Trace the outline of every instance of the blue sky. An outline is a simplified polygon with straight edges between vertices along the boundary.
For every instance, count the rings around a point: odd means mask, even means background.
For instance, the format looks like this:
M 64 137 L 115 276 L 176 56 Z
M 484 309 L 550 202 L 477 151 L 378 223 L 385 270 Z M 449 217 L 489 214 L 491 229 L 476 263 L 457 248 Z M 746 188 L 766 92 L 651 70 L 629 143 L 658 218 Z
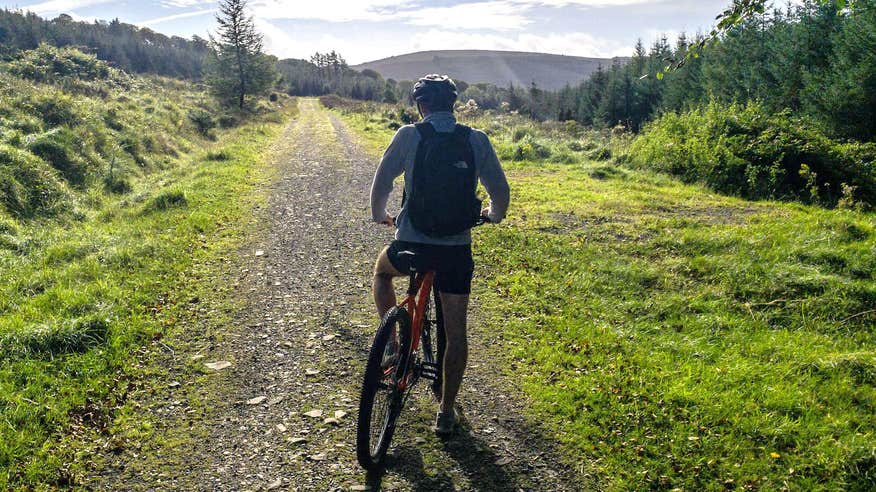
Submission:
M 710 28 L 714 18 L 731 0 L 361 0 L 249 0 L 258 28 L 265 34 L 267 50 L 280 57 L 308 58 L 315 51 L 337 50 L 353 64 L 414 51 L 437 49 L 496 49 L 544 52 L 571 55 L 604 57 L 629 55 L 637 38 L 650 42 L 663 33 L 673 36 L 682 30 L 690 33 Z M 19 0 L 13 2 L 0 0 L 0 6 L 12 9 L 30 10 L 51 19 L 63 12 L 81 20 L 116 18 L 164 33 L 188 37 L 195 34 L 203 36 L 214 27 L 214 12 L 219 2 L 208 0 Z

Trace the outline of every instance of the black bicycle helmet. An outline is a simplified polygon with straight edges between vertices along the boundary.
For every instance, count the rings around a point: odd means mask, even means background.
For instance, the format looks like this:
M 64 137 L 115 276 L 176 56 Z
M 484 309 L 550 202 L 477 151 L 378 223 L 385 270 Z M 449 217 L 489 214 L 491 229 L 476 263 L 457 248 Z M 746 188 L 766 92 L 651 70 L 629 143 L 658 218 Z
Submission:
M 458 94 L 457 88 L 452 79 L 445 75 L 431 74 L 423 77 L 412 87 L 412 97 L 418 103 L 425 103 L 432 111 L 451 110 L 457 98 Z

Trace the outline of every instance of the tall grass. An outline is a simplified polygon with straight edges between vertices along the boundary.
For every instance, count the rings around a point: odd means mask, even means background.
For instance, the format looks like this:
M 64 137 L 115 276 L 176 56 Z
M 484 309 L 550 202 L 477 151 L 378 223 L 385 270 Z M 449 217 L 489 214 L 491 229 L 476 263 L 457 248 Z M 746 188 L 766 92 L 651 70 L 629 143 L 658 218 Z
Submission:
M 628 154 L 619 136 L 559 125 L 546 126 L 506 116 L 463 114 L 463 118 L 488 132 L 509 171 L 513 201 L 506 224 L 476 230 L 474 244 L 479 267 L 473 292 L 483 316 L 482 333 L 495 334 L 508 377 L 520 382 L 533 403 L 532 412 L 563 445 L 569 462 L 599 490 L 874 490 L 876 481 L 876 361 L 874 331 L 876 317 L 876 217 L 873 213 L 728 197 L 646 169 L 630 169 L 589 157 L 587 148 L 607 148 L 617 157 Z M 375 154 L 386 145 L 393 131 L 377 126 L 382 114 L 345 113 Z M 517 145 L 539 142 L 551 155 L 514 161 Z M 568 163 L 550 162 L 555 154 L 572 155 Z
M 243 218 L 257 198 L 255 184 L 265 179 L 264 152 L 290 113 L 280 101 L 260 115 L 239 115 L 244 125 L 235 129 L 202 131 L 187 115 L 196 111 L 210 111 L 211 118 L 222 118 L 211 109 L 215 104 L 200 90 L 178 82 L 154 78 L 131 78 L 123 89 L 100 78 L 86 79 L 87 90 L 70 80 L 27 80 L 11 75 L 0 65 L 0 361 L 0 489 L 76 486 L 92 460 L 85 458 L 92 440 L 105 438 L 127 395 L 140 385 L 142 349 L 179 323 L 178 317 L 200 283 L 192 277 L 209 273 L 199 265 L 234 247 L 242 235 Z

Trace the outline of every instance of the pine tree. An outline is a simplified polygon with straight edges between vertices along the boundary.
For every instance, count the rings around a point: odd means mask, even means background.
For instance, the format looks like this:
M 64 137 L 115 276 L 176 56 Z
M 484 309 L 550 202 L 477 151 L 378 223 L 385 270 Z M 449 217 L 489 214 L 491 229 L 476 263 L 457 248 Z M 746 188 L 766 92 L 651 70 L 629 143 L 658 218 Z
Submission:
M 276 69 L 271 59 L 263 53 L 263 37 L 256 29 L 252 18 L 246 15 L 247 0 L 223 0 L 219 6 L 219 13 L 216 18 L 219 25 L 218 39 L 211 37 L 211 52 L 207 81 L 216 96 L 221 100 L 228 103 L 235 102 L 241 110 L 245 107 L 246 98 L 263 94 L 270 88 L 277 78 Z

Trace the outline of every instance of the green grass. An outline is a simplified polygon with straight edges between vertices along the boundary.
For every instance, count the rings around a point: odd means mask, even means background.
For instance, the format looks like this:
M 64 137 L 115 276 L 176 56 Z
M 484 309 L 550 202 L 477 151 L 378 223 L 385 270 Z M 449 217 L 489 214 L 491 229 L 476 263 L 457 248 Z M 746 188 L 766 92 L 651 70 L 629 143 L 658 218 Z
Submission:
M 11 174 L 23 207 L 0 204 L 0 390 L 0 490 L 76 485 L 95 459 L 89 452 L 94 441 L 107 439 L 119 415 L 131 415 L 125 399 L 149 368 L 145 348 L 179 328 L 179 318 L 192 298 L 205 293 L 202 283 L 212 281 L 205 265 L 237 247 L 249 226 L 245 219 L 263 195 L 256 186 L 267 181 L 266 150 L 294 110 L 286 109 L 251 117 L 241 127 L 202 135 L 186 114 L 210 102 L 205 93 L 168 80 L 133 78 L 131 90 L 81 94 L 62 85 L 32 84 L 1 73 L 6 88 L 0 91 L 0 119 L 16 123 L 0 132 L 0 169 L 18 170 L 17 161 L 32 167 L 34 177 L 49 176 L 57 198 L 49 203 L 38 198 L 53 195 L 33 193 L 35 181 Z M 52 105 L 54 116 L 33 111 L 34 101 Z
M 194 267 L 231 250 L 242 238 L 244 218 L 257 198 L 255 185 L 266 180 L 265 168 L 255 165 L 264 159 L 264 149 L 281 127 L 275 123 L 252 123 L 223 137 L 221 147 L 227 159 L 219 163 L 206 159 L 206 152 L 195 153 L 178 167 L 137 182 L 130 197 L 105 202 L 92 219 L 68 227 L 49 223 L 17 224 L 16 241 L 32 244 L 22 252 L 0 248 L 0 356 L 5 361 L 0 371 L 0 411 L 4 424 L 0 429 L 0 488 L 29 484 L 64 484 L 82 472 L 87 463 L 70 460 L 89 433 L 106 431 L 123 401 L 127 384 L 138 377 L 137 351 L 176 326 L 178 312 L 199 288 L 203 272 L 193 275 Z
M 535 413 L 562 443 L 569 460 L 602 490 L 779 490 L 872 490 L 876 485 L 876 336 L 876 216 L 859 212 L 827 210 L 810 206 L 729 198 L 663 176 L 588 159 L 585 147 L 625 151 L 617 139 L 589 141 L 578 129 L 565 130 L 486 115 L 468 120 L 488 130 L 506 164 L 512 187 L 512 207 L 506 224 L 477 230 L 475 246 L 479 266 L 475 293 L 487 327 L 502 334 L 509 376 L 521 380 Z M 373 152 L 385 145 L 393 132 L 376 128 L 373 114 L 346 114 Z M 521 141 L 533 138 L 548 150 L 543 160 L 508 161 Z M 552 155 L 570 154 L 564 164 L 549 163 Z

